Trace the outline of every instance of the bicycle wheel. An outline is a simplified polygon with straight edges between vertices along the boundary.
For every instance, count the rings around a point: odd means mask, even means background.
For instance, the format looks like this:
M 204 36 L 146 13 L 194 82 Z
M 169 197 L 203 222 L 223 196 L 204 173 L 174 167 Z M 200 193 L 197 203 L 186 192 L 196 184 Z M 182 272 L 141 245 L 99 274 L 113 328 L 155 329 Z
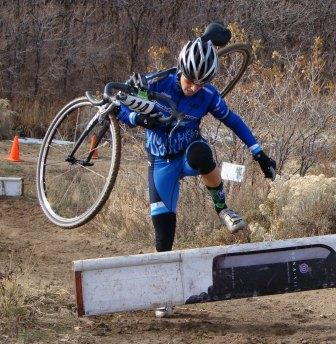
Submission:
M 251 60 L 252 54 L 249 45 L 243 44 L 235 44 L 219 49 L 218 53 L 219 59 L 219 71 L 217 75 L 213 81 L 214 85 L 218 88 L 222 97 L 226 96 L 235 86 L 242 76 L 246 70 Z
M 94 133 L 98 136 L 103 127 L 98 121 L 87 134 L 88 125 L 99 109 L 90 103 L 84 96 L 74 100 L 65 106 L 57 115 L 51 124 L 42 143 L 37 166 L 37 193 L 40 204 L 44 212 L 51 222 L 61 227 L 72 228 L 85 224 L 97 214 L 108 198 L 115 182 L 119 168 L 121 151 L 120 131 L 118 122 L 113 115 L 109 116 L 102 138 L 97 144 L 95 152 L 89 164 L 82 163 L 92 151 L 95 138 Z M 80 136 L 84 138 L 74 155 L 74 159 L 70 162 L 68 158 Z

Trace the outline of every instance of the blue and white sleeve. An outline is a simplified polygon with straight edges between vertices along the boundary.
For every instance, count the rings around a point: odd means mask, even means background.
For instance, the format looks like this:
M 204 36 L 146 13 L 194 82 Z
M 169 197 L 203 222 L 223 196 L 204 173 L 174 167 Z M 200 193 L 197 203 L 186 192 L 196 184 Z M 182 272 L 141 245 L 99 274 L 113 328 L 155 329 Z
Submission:
M 133 112 L 128 109 L 128 107 L 123 104 L 121 104 L 119 113 L 117 117 L 120 121 L 131 127 L 135 127 L 136 126 L 135 122 L 135 118 L 137 114 L 136 112 Z
M 117 117 L 120 121 L 131 127 L 136 127 L 135 118 L 138 114 L 139 113 L 130 110 L 126 105 L 122 104 L 121 103 L 120 111 Z M 157 91 L 157 82 L 149 82 L 148 86 L 150 91 Z
M 229 108 L 225 102 L 220 96 L 219 94 L 216 94 L 211 102 L 209 111 L 212 115 L 223 123 L 235 133 L 245 144 L 253 155 L 259 153 L 262 149 L 249 127 L 245 123 L 240 116 L 231 110 Z

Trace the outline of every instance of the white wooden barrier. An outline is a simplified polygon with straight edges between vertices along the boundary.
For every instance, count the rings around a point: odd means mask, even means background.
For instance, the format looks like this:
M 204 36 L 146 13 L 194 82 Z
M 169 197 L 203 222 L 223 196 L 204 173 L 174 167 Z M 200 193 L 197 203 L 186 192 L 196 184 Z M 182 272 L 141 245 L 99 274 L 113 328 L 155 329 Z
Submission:
M 23 191 L 23 182 L 22 178 L 16 177 L 0 177 L 0 196 L 10 196 L 17 197 L 22 195 Z
M 168 305 L 180 305 L 188 303 L 207 302 L 228 299 L 332 287 L 336 287 L 336 235 L 247 244 L 212 247 L 178 251 L 94 259 L 80 260 L 72 262 L 75 275 L 78 315 L 96 315 L 114 312 L 147 309 Z

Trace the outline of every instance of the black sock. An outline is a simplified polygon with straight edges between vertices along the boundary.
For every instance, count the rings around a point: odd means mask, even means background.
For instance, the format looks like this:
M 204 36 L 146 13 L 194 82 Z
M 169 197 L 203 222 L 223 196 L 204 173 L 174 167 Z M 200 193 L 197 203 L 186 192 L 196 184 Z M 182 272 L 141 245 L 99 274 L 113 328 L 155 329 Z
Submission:
M 156 247 L 157 252 L 171 251 L 173 246 L 175 232 L 176 222 L 176 213 L 166 213 L 158 215 L 152 217 L 152 221 L 155 229 L 155 233 Z

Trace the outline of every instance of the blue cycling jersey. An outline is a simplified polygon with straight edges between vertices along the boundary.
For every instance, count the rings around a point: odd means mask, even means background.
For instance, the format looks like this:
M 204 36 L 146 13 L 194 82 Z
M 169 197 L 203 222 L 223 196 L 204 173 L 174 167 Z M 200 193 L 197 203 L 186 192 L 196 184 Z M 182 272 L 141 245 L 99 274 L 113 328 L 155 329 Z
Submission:
M 196 93 L 192 96 L 186 96 L 184 95 L 179 82 L 180 75 L 177 71 L 172 69 L 169 74 L 161 78 L 150 80 L 148 83 L 150 91 L 158 92 L 170 97 L 176 105 L 178 112 L 182 112 L 185 116 L 182 122 L 169 138 L 169 134 L 174 124 L 166 125 L 153 129 L 146 129 L 145 134 L 146 138 L 145 145 L 147 151 L 152 155 L 160 157 L 167 157 L 176 155 L 183 152 L 187 148 L 191 142 L 201 139 L 200 126 L 201 119 L 209 113 L 222 122 L 234 132 L 247 146 L 253 154 L 258 153 L 261 149 L 250 129 L 239 116 L 229 109 L 225 102 L 216 88 L 210 84 L 206 84 Z M 123 122 L 131 126 L 135 126 L 134 119 L 135 114 L 129 111 L 127 107 L 122 105 L 118 118 Z M 157 107 L 162 114 L 167 118 L 170 114 L 170 107 L 168 102 L 161 100 L 156 102 Z

